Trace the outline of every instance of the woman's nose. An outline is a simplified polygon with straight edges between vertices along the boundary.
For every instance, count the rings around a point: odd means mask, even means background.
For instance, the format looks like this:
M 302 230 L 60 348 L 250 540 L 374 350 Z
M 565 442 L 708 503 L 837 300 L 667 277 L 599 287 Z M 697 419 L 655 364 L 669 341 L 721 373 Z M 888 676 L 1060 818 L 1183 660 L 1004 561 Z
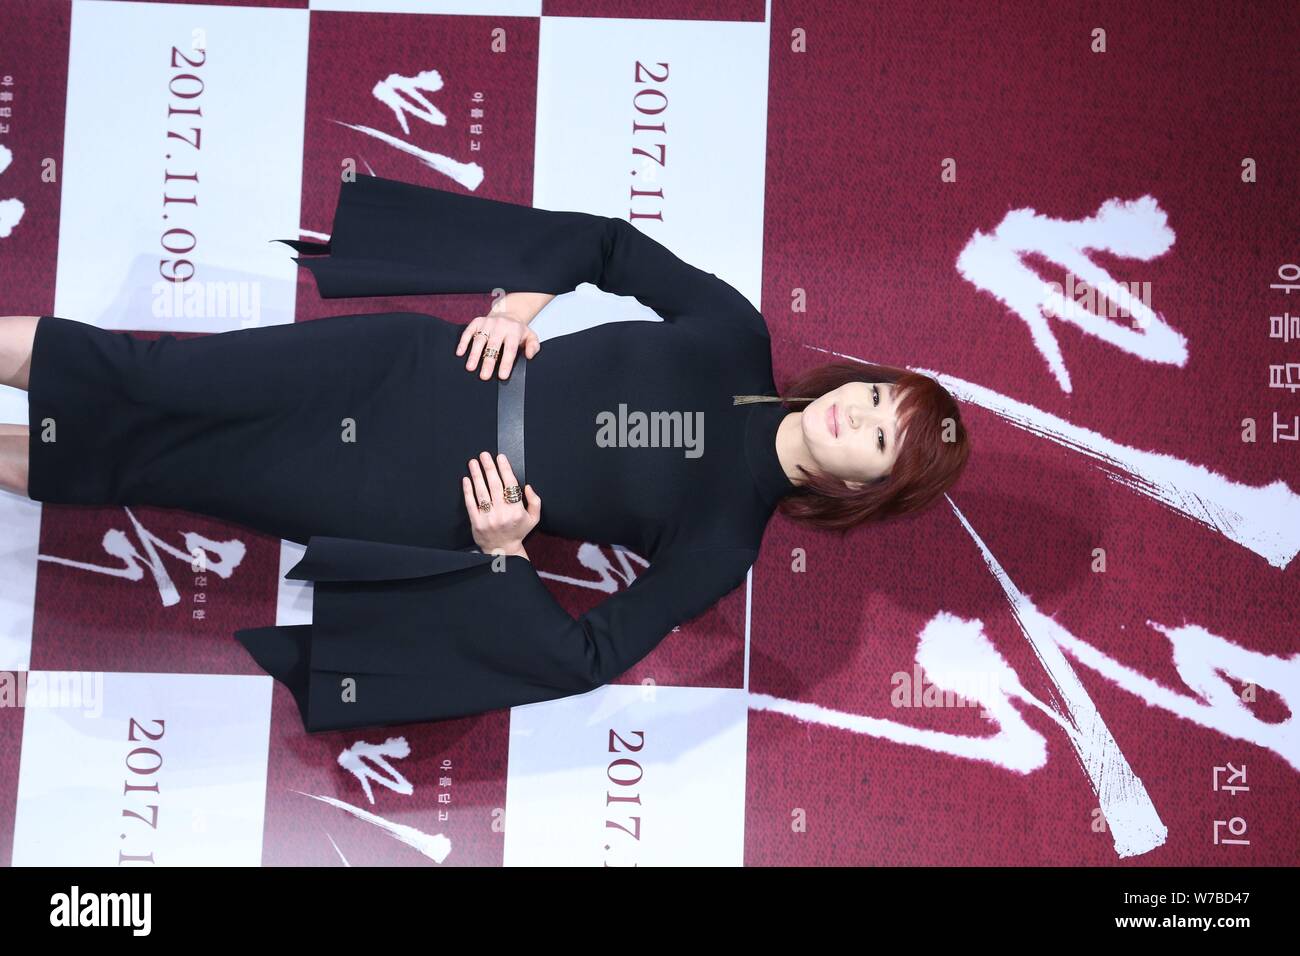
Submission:
M 854 431 L 865 430 L 870 430 L 875 423 L 873 416 L 875 412 L 870 406 L 856 404 L 851 407 L 849 414 L 851 425 Z

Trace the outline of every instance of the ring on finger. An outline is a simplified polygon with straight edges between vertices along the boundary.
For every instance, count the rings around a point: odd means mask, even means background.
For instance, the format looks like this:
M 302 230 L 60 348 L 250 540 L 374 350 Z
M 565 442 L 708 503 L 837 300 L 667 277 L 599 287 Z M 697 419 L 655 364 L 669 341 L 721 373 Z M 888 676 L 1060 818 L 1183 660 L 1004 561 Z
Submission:
M 471 480 L 480 512 L 490 512 L 493 502 L 494 496 L 483 474 L 485 470 L 477 458 L 470 461 Z

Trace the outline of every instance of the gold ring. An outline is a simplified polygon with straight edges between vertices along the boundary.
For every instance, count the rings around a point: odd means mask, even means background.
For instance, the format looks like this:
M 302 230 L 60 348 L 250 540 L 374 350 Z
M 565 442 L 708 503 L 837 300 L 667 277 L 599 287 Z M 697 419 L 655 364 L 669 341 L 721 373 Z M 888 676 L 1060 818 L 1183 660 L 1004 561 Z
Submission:
M 515 484 L 504 488 L 504 495 L 505 501 L 512 503 L 517 503 L 523 500 L 523 495 L 521 485 Z
M 481 512 L 487 512 L 491 510 L 492 505 L 489 500 L 480 500 L 478 503 L 478 507 Z

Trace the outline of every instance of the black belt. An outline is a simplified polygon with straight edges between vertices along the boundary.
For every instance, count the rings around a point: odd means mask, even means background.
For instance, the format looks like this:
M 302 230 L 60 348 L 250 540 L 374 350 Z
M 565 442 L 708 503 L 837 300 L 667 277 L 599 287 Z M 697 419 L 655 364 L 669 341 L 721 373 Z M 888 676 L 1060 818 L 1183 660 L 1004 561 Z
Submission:
M 521 344 L 509 376 L 505 381 L 498 378 L 497 430 L 497 451 L 506 457 L 521 489 L 526 482 L 525 473 L 524 413 L 525 377 L 527 363 Z

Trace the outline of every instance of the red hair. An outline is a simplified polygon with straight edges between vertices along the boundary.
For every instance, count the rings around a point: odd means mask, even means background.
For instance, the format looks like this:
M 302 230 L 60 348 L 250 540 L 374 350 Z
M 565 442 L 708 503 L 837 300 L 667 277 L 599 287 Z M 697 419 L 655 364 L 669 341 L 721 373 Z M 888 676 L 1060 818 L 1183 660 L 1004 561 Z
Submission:
M 812 473 L 800 465 L 796 467 L 807 477 L 796 491 L 783 497 L 778 506 L 782 514 L 820 527 L 843 531 L 860 524 L 919 511 L 952 487 L 965 467 L 970 453 L 969 436 L 961 420 L 959 407 L 952 395 L 931 377 L 893 366 L 841 360 L 827 363 L 807 371 L 779 390 L 783 406 L 793 410 L 820 396 L 850 382 L 892 383 L 896 388 L 900 446 L 892 471 L 854 491 L 840 478 Z

